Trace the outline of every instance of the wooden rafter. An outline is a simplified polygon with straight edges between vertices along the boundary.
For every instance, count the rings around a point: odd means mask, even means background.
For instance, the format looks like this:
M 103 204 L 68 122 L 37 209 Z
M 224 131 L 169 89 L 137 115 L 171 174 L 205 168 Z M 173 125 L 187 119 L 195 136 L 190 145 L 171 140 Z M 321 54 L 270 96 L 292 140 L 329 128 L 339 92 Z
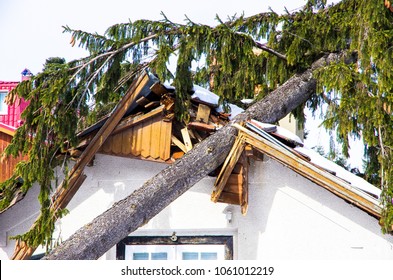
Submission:
M 214 202 L 218 202 L 218 200 L 224 188 L 227 183 L 229 178 L 245 147 L 245 142 L 242 136 L 238 136 L 236 139 L 234 144 L 226 159 L 220 172 L 215 182 L 213 192 L 210 199 Z

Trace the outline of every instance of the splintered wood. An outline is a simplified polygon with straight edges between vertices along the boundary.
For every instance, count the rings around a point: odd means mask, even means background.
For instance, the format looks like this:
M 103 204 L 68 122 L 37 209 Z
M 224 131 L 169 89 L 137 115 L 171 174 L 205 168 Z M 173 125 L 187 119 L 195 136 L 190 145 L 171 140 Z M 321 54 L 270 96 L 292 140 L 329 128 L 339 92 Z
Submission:
M 202 122 L 207 124 L 209 122 L 209 118 L 211 109 L 209 106 L 203 104 L 199 104 L 197 114 L 196 121 Z
M 248 162 L 245 151 L 245 140 L 238 136 L 235 142 L 223 165 L 223 166 L 215 182 L 213 191 L 211 198 L 213 202 L 220 202 L 239 205 L 241 206 L 241 211 L 244 216 L 247 212 L 248 206 Z
M 187 128 L 186 127 L 182 129 L 181 128 L 181 133 L 183 138 L 184 144 L 187 152 L 191 150 L 193 146 L 192 145 L 192 144 L 189 132 Z

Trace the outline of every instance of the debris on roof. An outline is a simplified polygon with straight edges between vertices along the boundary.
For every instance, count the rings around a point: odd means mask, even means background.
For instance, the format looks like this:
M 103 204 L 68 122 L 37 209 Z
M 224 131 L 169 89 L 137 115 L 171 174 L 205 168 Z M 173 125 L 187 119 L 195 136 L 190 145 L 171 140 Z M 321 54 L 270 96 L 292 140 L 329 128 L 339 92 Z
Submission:
M 218 113 L 224 113 L 225 111 L 223 105 L 219 104 L 219 96 L 208 90 L 202 87 L 195 85 L 193 87 L 194 94 L 190 97 L 193 101 L 206 104 L 211 107 L 215 109 Z M 227 117 L 231 120 L 237 115 L 243 112 L 244 110 L 236 105 L 232 104 L 228 104 L 229 109 L 230 113 Z
M 188 123 L 178 122 L 174 117 L 175 97 L 175 88 L 166 84 L 162 84 L 152 75 L 147 73 L 137 79 L 111 113 L 98 122 L 82 131 L 78 134 L 79 142 L 78 146 L 62 152 L 74 157 L 76 163 L 69 173 L 69 183 L 67 189 L 61 182 L 53 196 L 51 205 L 54 210 L 65 208 L 85 179 L 84 169 L 93 159 L 97 152 L 114 155 L 171 163 L 180 158 L 198 143 L 222 127 L 244 110 L 234 104 L 228 104 L 231 109 L 229 113 L 224 112 L 223 108 L 219 103 L 219 97 L 207 89 L 194 85 L 191 97 L 190 119 Z M 354 204 L 376 217 L 380 217 L 382 211 L 379 199 L 380 191 L 360 178 L 356 178 L 348 172 L 342 170 L 332 163 L 317 157 L 315 153 L 303 148 L 303 143 L 298 136 L 278 126 L 250 120 L 245 127 L 233 124 L 239 131 L 239 136 L 223 165 L 215 183 L 212 197 L 213 201 L 240 205 L 242 214 L 246 215 L 248 206 L 248 159 L 250 155 L 259 157 L 265 154 L 277 160 L 291 169 L 349 202 Z M 17 250 L 16 254 L 25 257 L 31 248 L 25 247 Z
M 219 97 L 212 92 L 194 84 L 192 93 L 190 97 L 192 105 L 189 110 L 190 118 L 189 123 L 180 123 L 174 117 L 174 111 L 176 94 L 175 88 L 166 83 L 161 84 L 155 76 L 148 74 L 149 81 L 141 90 L 135 100 L 126 111 L 125 115 L 99 150 L 100 153 L 122 156 L 129 156 L 149 160 L 171 163 L 188 151 L 197 143 L 201 141 L 225 125 L 231 119 L 244 109 L 232 104 L 228 104 L 231 111 L 227 114 L 219 104 Z M 78 133 L 80 141 L 77 148 L 80 152 L 73 149 L 67 153 L 78 156 L 89 143 L 96 133 L 105 123 L 109 119 L 109 114 L 93 125 Z

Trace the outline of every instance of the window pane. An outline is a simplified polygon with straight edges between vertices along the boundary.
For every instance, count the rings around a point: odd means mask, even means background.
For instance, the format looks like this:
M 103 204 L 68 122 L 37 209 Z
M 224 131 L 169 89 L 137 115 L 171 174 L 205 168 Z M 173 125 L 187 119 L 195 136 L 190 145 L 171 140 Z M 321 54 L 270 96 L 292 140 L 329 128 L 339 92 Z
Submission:
M 149 260 L 149 253 L 133 253 L 133 260 Z
M 198 260 L 198 253 L 196 252 L 183 252 L 182 255 L 182 259 L 185 260 Z
M 5 98 L 7 93 L 5 92 L 0 92 L 0 113 L 7 113 L 7 105 L 5 103 Z
M 154 260 L 167 260 L 168 258 L 168 254 L 165 252 L 161 252 L 157 253 L 151 253 L 151 259 Z
M 217 253 L 215 252 L 202 252 L 201 255 L 201 260 L 217 260 L 218 258 Z

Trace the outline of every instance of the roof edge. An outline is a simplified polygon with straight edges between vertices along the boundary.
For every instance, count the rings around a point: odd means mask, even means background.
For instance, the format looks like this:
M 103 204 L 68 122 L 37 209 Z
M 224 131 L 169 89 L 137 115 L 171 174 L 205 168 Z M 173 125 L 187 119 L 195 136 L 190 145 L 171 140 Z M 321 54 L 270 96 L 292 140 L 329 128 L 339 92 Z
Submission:
M 15 135 L 16 128 L 12 126 L 7 125 L 3 123 L 0 123 L 0 132 L 2 132 L 8 135 L 13 136 Z

